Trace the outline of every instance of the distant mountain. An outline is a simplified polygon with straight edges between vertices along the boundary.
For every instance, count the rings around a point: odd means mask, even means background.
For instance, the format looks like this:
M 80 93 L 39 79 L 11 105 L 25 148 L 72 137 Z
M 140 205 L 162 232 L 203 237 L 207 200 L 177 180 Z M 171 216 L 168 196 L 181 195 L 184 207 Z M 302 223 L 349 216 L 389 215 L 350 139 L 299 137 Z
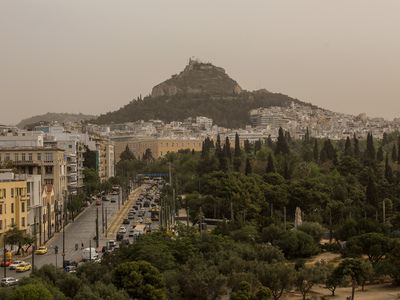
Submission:
M 242 90 L 238 83 L 229 77 L 224 70 L 209 63 L 204 63 L 191 59 L 188 64 L 180 74 L 171 76 L 171 78 L 155 86 L 152 90 L 151 95 L 143 99 L 139 98 L 133 101 L 116 111 L 102 115 L 98 118 L 89 121 L 90 123 L 101 124 L 132 122 L 139 120 L 159 119 L 165 122 L 184 120 L 189 117 L 203 116 L 213 119 L 213 123 L 219 126 L 230 128 L 241 128 L 250 124 L 249 111 L 256 108 L 275 106 L 285 106 L 293 101 L 300 104 L 306 104 L 282 94 L 272 93 L 264 89 L 252 92 Z
M 39 115 L 24 119 L 16 125 L 18 128 L 22 128 L 29 129 L 35 126 L 43 124 L 50 124 L 56 122 L 60 124 L 70 122 L 76 123 L 95 118 L 98 116 L 92 115 L 77 114 L 61 113 L 51 113 L 49 112 L 43 115 Z

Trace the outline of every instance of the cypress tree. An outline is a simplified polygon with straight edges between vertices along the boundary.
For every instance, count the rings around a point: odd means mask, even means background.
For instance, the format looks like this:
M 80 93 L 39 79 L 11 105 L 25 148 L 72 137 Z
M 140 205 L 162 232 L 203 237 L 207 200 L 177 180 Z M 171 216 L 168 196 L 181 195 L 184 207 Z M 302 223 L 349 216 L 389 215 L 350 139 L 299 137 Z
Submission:
M 289 154 L 290 152 L 286 139 L 283 132 L 283 130 L 280 126 L 278 133 L 278 137 L 275 152 L 275 154 Z
M 251 173 L 251 168 L 252 170 L 249 158 L 247 158 L 246 161 L 245 174 L 246 176 Z
M 217 137 L 217 141 L 215 147 L 215 152 L 217 157 L 219 156 L 222 151 L 222 148 L 220 139 L 220 135 L 218 133 Z
M 351 145 L 351 141 L 349 137 L 347 137 L 345 145 L 344 155 L 347 156 L 353 156 L 353 150 Z
M 367 143 L 366 156 L 371 159 L 373 160 L 376 159 L 376 154 L 374 145 L 373 141 L 373 137 L 371 133 L 368 133 L 367 136 Z
M 392 150 L 392 154 L 391 158 L 393 162 L 396 162 L 398 158 L 397 154 L 398 155 L 396 147 L 396 145 L 394 142 Z
M 314 142 L 313 155 L 315 163 L 316 161 L 317 163 L 319 159 L 319 155 L 318 144 L 317 140 L 315 137 Z
M 240 145 L 239 137 L 238 133 L 236 133 L 235 138 L 235 142 L 234 157 L 239 157 L 241 156 L 241 152 Z
M 245 152 L 246 154 L 250 154 L 250 153 L 252 150 L 252 146 L 247 138 L 244 142 L 244 146 Z
M 367 204 L 377 207 L 379 202 L 378 199 L 378 193 L 376 185 L 374 180 L 372 174 L 370 174 L 368 180 L 368 182 L 366 190 L 366 200 Z
M 259 140 L 255 142 L 254 147 L 254 154 L 258 153 L 257 152 L 261 150 L 262 146 L 261 140 Z
M 272 140 L 271 135 L 268 135 L 267 141 L 267 145 L 270 149 L 274 150 L 274 144 Z
M 269 153 L 268 160 L 267 159 L 268 165 L 267 163 L 266 173 L 274 173 L 276 172 L 274 162 L 272 155 L 272 153 Z
M 393 172 L 391 167 L 389 163 L 388 154 L 386 154 L 385 171 L 385 177 L 389 183 L 392 183 L 393 181 Z
M 398 162 L 399 165 L 400 163 L 400 135 L 398 138 L 398 148 L 397 146 L 398 150 L 398 154 L 397 156 Z
M 388 144 L 389 144 L 389 140 L 388 136 L 386 132 L 383 133 L 382 146 L 384 146 Z
M 377 160 L 380 162 L 381 162 L 385 159 L 384 158 L 383 148 L 381 147 L 378 148 L 377 156 Z
M 356 136 L 355 133 L 353 138 L 354 144 L 354 157 L 357 159 L 361 158 L 360 157 L 359 142 L 359 141 Z
M 231 148 L 230 142 L 228 137 L 226 137 L 225 146 L 226 153 L 226 157 L 228 158 L 230 162 L 232 161 L 232 157 Z

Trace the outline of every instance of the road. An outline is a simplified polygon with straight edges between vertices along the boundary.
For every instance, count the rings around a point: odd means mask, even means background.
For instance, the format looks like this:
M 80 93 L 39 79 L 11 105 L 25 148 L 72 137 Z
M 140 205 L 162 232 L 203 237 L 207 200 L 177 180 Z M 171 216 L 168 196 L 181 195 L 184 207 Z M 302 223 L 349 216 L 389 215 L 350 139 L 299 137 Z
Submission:
M 136 201 L 143 188 L 143 185 L 132 192 L 127 201 L 122 206 L 122 200 L 120 195 L 109 195 L 108 198 L 117 200 L 116 202 L 108 201 L 101 201 L 102 205 L 96 207 L 95 202 L 88 207 L 72 222 L 64 228 L 65 241 L 64 245 L 65 255 L 65 260 L 73 260 L 80 261 L 82 257 L 81 252 L 81 244 L 83 243 L 85 248 L 91 246 L 96 248 L 96 241 L 92 239 L 96 234 L 96 219 L 97 213 L 99 219 L 98 223 L 99 229 L 99 247 L 105 246 L 108 240 L 113 239 L 115 240 L 116 234 L 121 226 L 125 226 L 128 232 L 131 227 L 136 220 L 130 220 L 130 224 L 122 225 L 123 218 L 127 218 L 128 211 Z M 61 231 L 46 243 L 48 251 L 45 255 L 34 255 L 34 264 L 37 268 L 49 263 L 62 267 L 63 259 L 62 255 L 63 249 L 63 234 Z M 32 271 L 27 271 L 22 273 L 18 273 L 14 270 L 7 268 L 6 273 L 7 277 L 13 277 L 18 278 L 29 275 Z M 31 255 L 22 260 L 33 264 Z M 133 242 L 133 237 L 129 238 L 127 233 L 124 238 Z M 57 244 L 59 250 L 56 256 L 54 248 Z M 150 214 L 147 210 L 144 219 L 150 217 Z M 2 267 L 0 271 L 0 276 L 4 276 L 4 271 Z M 104 234 L 102 229 L 103 220 L 102 215 L 104 215 Z M 79 246 L 78 250 L 74 250 L 77 242 Z

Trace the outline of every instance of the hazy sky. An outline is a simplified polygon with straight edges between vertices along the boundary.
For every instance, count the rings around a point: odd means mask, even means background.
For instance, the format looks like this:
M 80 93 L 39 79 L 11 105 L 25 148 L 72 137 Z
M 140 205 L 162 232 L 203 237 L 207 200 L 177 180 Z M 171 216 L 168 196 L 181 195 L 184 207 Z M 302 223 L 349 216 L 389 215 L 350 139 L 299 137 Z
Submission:
M 0 124 L 15 124 L 25 118 L 50 112 L 100 114 L 119 109 L 140 95 L 145 96 L 151 92 L 152 87 L 183 70 L 190 57 L 222 67 L 242 88 L 250 91 L 265 88 L 271 92 L 282 93 L 327 109 L 356 115 L 364 111 L 370 117 L 379 116 L 389 119 L 400 116 L 400 0 L 372 1 L 365 0 L 339 1 L 308 0 L 244 1 L 226 0 L 200 1 L 150 0 L 146 1 L 124 0 L 0 0 L 0 85 L 1 97 Z

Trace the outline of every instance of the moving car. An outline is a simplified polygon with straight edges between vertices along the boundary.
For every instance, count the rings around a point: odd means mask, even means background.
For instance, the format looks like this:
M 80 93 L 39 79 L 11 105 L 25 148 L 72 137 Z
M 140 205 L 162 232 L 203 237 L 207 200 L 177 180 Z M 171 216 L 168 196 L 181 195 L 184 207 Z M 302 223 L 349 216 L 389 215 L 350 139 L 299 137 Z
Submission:
M 71 273 L 76 273 L 77 267 L 75 266 L 70 265 L 65 267 L 66 272 Z
M 134 214 L 130 213 L 128 215 L 128 219 L 134 219 L 135 218 Z
M 12 259 L 5 259 L 5 262 L 3 259 L 1 262 L 1 267 L 6 267 L 11 265 L 12 263 Z
M 96 200 L 96 204 L 97 206 L 101 205 L 101 201 L 100 200 Z
M 47 247 L 42 246 L 38 248 L 36 252 L 36 254 L 46 254 L 47 252 Z
M 26 262 L 24 262 L 17 266 L 16 271 L 17 272 L 22 272 L 27 271 L 31 269 L 31 264 Z
M 9 269 L 11 270 L 15 270 L 17 267 L 19 265 L 25 262 L 26 261 L 20 260 L 16 260 L 14 261 L 9 265 Z
M 1 280 L 0 282 L 2 286 L 10 286 L 17 285 L 18 283 L 18 279 L 11 277 L 7 277 L 2 279 Z
M 129 219 L 126 218 L 123 220 L 123 224 L 129 224 L 130 223 Z
M 139 223 L 143 223 L 144 219 L 143 221 L 143 218 L 140 218 L 138 219 Z
M 74 260 L 64 260 L 64 264 L 63 267 L 66 268 L 68 266 L 73 266 L 77 267 L 78 265 L 78 263 Z
M 115 198 L 111 198 L 111 203 L 116 203 L 116 199 Z
M 125 227 L 120 227 L 119 232 L 120 233 L 126 233 L 127 231 Z

